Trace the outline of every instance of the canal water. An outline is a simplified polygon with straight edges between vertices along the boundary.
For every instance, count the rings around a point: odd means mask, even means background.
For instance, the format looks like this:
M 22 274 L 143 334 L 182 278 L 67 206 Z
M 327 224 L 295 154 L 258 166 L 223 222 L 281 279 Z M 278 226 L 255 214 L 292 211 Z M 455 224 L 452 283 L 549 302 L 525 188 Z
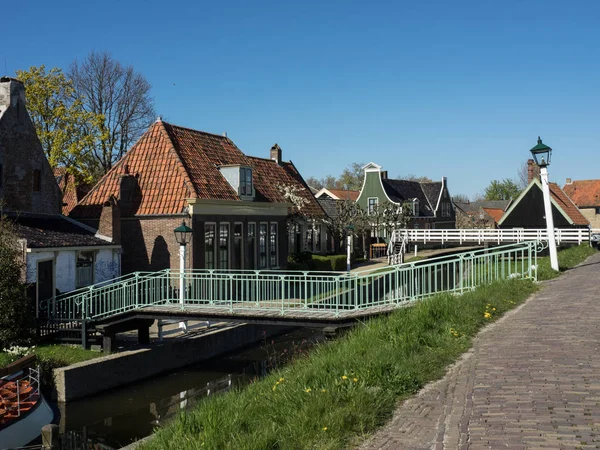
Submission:
M 90 448 L 107 450 L 118 449 L 151 434 L 156 427 L 163 426 L 181 411 L 193 406 L 207 397 L 234 387 L 248 384 L 288 361 L 294 356 L 305 352 L 317 342 L 323 339 L 322 330 L 299 329 L 276 337 L 249 349 L 199 363 L 174 372 L 163 375 L 64 405 L 56 405 L 60 415 L 62 449 L 81 449 Z

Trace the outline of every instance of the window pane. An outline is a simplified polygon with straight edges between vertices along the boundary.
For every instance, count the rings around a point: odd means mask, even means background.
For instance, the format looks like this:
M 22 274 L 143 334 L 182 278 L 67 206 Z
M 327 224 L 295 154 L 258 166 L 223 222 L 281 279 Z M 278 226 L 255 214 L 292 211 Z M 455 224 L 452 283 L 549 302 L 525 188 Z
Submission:
M 315 245 L 316 251 L 320 252 L 321 250 L 321 233 L 322 229 L 320 224 L 318 225 L 316 225 L 315 240 Z
M 270 241 L 269 245 L 270 255 L 270 267 L 277 267 L 278 265 L 277 257 L 278 245 L 278 237 L 277 232 L 278 230 L 277 223 L 270 223 Z
M 215 265 L 214 263 L 215 259 L 215 224 L 205 224 L 205 269 L 214 269 Z
M 255 231 L 256 225 L 253 223 L 249 223 L 247 226 L 247 240 L 246 263 L 246 268 L 252 270 L 255 268 L 256 244 L 256 238 Z
M 228 253 L 229 245 L 229 223 L 221 223 L 219 226 L 219 269 L 228 269 L 229 267 Z
M 76 288 L 80 288 L 86 286 L 93 285 L 94 259 L 94 252 L 90 251 L 82 251 L 77 254 L 76 271 Z
M 262 224 L 261 222 L 259 230 L 259 269 L 266 268 L 267 264 L 267 224 Z

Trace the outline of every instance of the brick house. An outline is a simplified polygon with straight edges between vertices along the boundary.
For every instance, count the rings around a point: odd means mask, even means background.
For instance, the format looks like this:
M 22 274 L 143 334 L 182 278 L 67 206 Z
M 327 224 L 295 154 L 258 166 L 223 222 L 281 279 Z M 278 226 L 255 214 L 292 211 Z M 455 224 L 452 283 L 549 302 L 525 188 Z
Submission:
M 600 229 L 600 179 L 592 180 L 580 180 L 572 181 L 569 177 L 563 189 L 565 193 L 579 209 L 584 217 L 590 222 L 591 228 L 596 229 Z
M 422 182 L 406 180 L 389 179 L 386 171 L 382 171 L 380 166 L 372 162 L 363 167 L 365 175 L 360 193 L 356 201 L 364 210 L 369 211 L 376 206 L 386 202 L 398 205 L 408 204 L 412 211 L 412 218 L 409 224 L 411 228 L 431 229 L 446 228 L 455 228 L 455 213 L 445 176 L 440 182 Z M 386 236 L 381 236 L 386 240 Z
M 323 211 L 292 162 L 283 162 L 281 148 L 275 144 L 271 149 L 269 159 L 247 156 L 226 136 L 217 135 L 169 124 L 159 118 L 126 154 L 73 209 L 71 215 L 111 236 L 120 233 L 123 245 L 123 272 L 153 270 L 179 267 L 179 247 L 172 231 L 184 221 L 193 229 L 191 248 L 187 253 L 186 266 L 198 269 L 263 269 L 285 267 L 290 243 L 295 244 L 296 235 L 287 235 L 288 216 L 291 205 L 280 190 L 280 186 L 294 186 L 298 195 L 305 200 L 304 211 L 315 219 L 324 217 Z M 298 220 L 299 240 L 303 239 L 308 225 Z M 100 220 L 103 209 L 111 212 L 104 214 L 105 222 Z M 111 231 L 116 225 L 120 224 L 120 231 Z
M 0 200 L 2 216 L 13 223 L 23 251 L 23 258 L 26 268 L 23 280 L 31 284 L 31 292 L 37 303 L 54 295 L 56 291 L 64 292 L 120 276 L 120 246 L 86 226 L 62 215 L 61 211 L 62 205 L 61 192 L 37 136 L 35 128 L 26 109 L 25 89 L 22 82 L 3 76 L 0 80 Z

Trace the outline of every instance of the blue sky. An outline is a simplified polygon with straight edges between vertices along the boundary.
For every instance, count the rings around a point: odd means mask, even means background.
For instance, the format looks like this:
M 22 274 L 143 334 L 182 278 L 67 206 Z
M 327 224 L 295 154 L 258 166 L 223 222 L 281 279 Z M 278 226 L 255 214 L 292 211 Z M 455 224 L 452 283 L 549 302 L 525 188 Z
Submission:
M 305 177 L 336 175 L 353 162 L 377 162 L 394 177 L 411 173 L 437 179 L 447 175 L 451 194 L 480 194 L 492 179 L 514 178 L 539 136 L 554 149 L 550 178 L 562 185 L 567 177 L 578 179 L 600 178 L 600 1 L 461 1 L 433 0 L 377 2 L 353 1 L 253 2 L 155 1 L 136 2 L 28 1 L 12 2 L 3 22 L 3 44 L 0 48 L 0 66 L 7 73 L 37 65 L 67 69 L 72 60 L 84 58 L 90 50 L 107 51 L 123 63 L 132 65 L 151 81 L 157 112 L 171 123 L 229 136 L 247 155 L 266 156 L 275 141 L 282 147 L 284 159 L 293 161 Z

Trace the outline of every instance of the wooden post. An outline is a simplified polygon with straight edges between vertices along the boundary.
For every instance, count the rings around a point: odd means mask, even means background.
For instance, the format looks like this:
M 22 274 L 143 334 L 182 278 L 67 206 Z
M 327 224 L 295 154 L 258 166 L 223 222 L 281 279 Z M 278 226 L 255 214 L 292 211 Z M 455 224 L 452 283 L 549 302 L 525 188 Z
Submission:
M 42 443 L 42 450 L 59 450 L 59 426 L 55 424 L 49 424 L 42 427 L 41 431 Z

